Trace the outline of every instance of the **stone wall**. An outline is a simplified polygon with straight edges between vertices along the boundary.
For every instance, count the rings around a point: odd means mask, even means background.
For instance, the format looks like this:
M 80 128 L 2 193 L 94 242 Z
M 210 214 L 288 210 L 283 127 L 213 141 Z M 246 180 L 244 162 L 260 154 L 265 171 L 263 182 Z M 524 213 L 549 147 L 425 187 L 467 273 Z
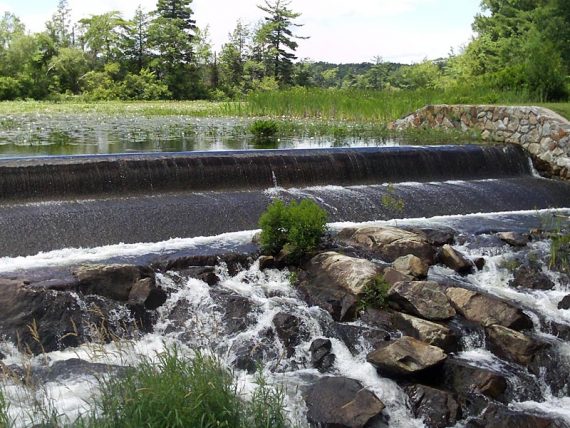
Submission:
M 402 130 L 408 128 L 434 128 L 453 129 L 465 132 L 478 132 L 483 141 L 495 142 L 514 143 L 522 146 L 530 153 L 536 167 L 542 175 L 551 177 L 555 176 L 565 179 L 570 179 L 570 122 L 553 111 L 538 107 L 515 107 L 476 105 L 429 105 L 391 124 L 391 129 Z

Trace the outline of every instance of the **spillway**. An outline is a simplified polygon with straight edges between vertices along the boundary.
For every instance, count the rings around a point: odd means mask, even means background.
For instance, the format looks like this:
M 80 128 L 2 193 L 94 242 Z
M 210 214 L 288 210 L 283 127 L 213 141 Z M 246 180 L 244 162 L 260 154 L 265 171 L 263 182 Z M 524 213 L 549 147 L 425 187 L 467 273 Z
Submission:
M 526 153 L 516 145 L 486 146 L 453 146 L 390 147 L 231 152 L 174 153 L 24 158 L 0 161 L 0 256 L 17 256 L 70 247 L 89 247 L 120 243 L 150 242 L 180 237 L 202 236 L 256 228 L 259 216 L 275 196 L 287 200 L 309 197 L 329 211 L 330 221 L 369 221 L 393 218 L 568 207 L 570 203 L 570 184 L 536 177 Z M 385 203 L 391 200 L 401 204 Z

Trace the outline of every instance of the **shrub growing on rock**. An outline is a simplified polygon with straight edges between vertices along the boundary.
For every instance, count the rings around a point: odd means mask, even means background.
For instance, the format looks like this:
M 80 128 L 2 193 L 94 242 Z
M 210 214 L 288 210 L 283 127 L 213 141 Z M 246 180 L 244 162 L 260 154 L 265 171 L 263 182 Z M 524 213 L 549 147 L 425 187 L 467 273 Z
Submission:
M 279 200 L 274 201 L 261 216 L 259 222 L 261 229 L 260 241 L 263 253 L 277 255 L 282 249 L 287 255 L 288 260 L 294 262 L 299 261 L 306 253 L 315 250 L 326 230 L 327 213 L 314 202 L 305 198 L 300 202 L 293 201 L 287 204 Z
M 386 281 L 382 275 L 377 275 L 374 279 L 364 290 L 359 302 L 358 311 L 366 310 L 368 308 L 381 309 L 387 306 L 387 296 L 390 289 L 390 285 Z

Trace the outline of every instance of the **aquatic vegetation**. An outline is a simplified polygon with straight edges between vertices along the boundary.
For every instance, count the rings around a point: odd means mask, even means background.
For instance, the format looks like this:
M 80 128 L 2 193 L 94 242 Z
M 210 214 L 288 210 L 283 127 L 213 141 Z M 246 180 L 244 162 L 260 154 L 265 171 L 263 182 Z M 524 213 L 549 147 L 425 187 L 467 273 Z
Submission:
M 251 123 L 248 128 L 249 132 L 253 134 L 255 138 L 262 139 L 270 139 L 275 137 L 279 129 L 279 125 L 277 121 L 272 119 L 258 119 Z

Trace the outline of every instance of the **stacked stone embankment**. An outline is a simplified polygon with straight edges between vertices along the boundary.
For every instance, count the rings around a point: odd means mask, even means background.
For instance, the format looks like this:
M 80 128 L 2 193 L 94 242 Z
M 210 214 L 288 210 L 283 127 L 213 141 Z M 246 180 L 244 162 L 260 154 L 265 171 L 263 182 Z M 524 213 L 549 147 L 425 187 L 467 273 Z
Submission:
M 466 132 L 478 132 L 482 141 L 519 144 L 530 153 L 536 167 L 541 174 L 551 177 L 559 177 L 565 179 L 570 179 L 570 122 L 551 110 L 539 107 L 529 106 L 458 105 L 457 105 L 429 105 L 391 124 L 392 129 L 400 130 L 411 128 L 437 128 L 455 130 Z

